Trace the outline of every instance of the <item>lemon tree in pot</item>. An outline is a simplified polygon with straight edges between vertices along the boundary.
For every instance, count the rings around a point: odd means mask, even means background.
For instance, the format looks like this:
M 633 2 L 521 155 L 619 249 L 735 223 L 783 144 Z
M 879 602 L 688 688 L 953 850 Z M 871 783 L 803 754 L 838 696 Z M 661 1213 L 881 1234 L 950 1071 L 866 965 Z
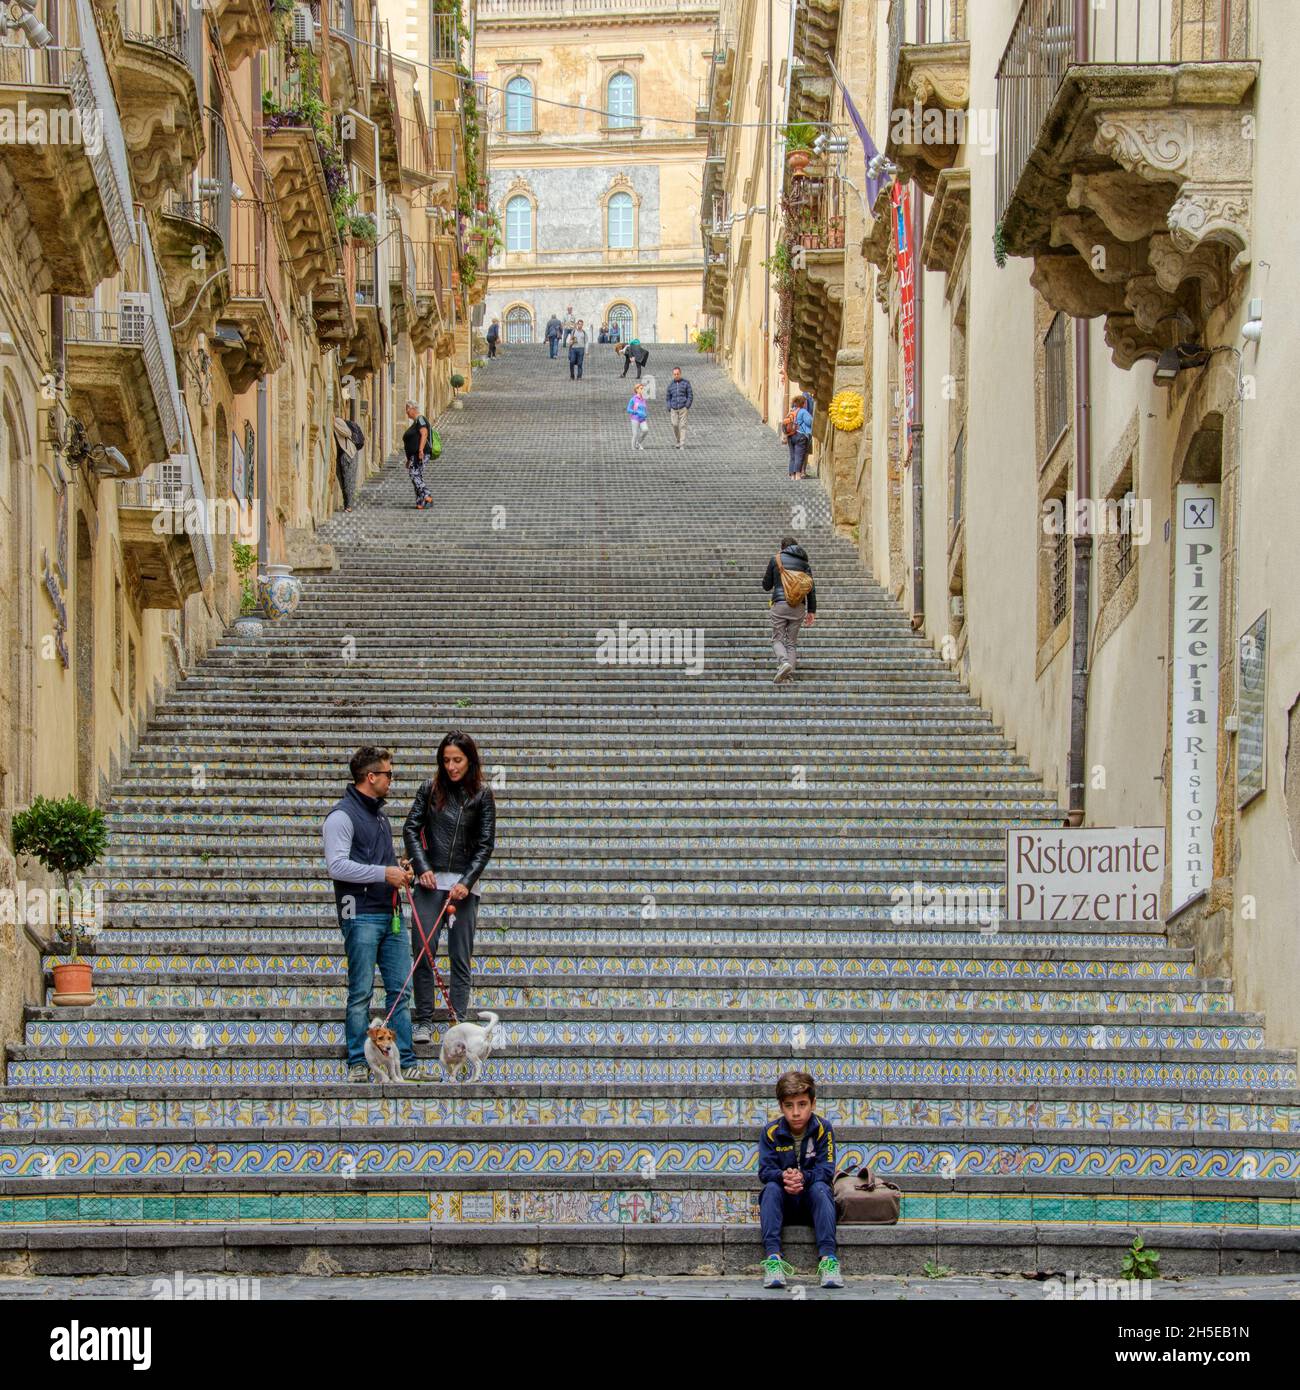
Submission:
M 55 901 L 49 918 L 59 937 L 70 946 L 72 959 L 53 968 L 55 1005 L 79 1006 L 94 1003 L 91 965 L 80 958 L 81 937 L 94 935 L 97 928 L 93 907 L 87 907 L 88 892 L 79 885 L 79 876 L 99 860 L 108 842 L 104 814 L 71 795 L 58 801 L 38 796 L 27 809 L 13 814 L 12 845 L 15 857 L 36 861 L 59 878 L 63 889 L 62 902 Z

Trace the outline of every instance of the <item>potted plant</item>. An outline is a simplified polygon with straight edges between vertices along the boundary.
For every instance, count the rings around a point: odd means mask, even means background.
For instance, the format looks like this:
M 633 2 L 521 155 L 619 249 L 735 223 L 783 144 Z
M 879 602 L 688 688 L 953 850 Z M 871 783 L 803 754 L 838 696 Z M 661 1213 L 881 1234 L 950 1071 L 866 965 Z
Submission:
M 808 122 L 796 122 L 786 125 L 784 132 L 789 167 L 793 175 L 800 175 L 812 159 L 812 147 L 817 134 L 815 126 Z
M 53 1002 L 60 1006 L 84 1006 L 94 1003 L 92 965 L 80 959 L 79 948 L 81 936 L 93 936 L 98 929 L 93 907 L 87 911 L 85 890 L 73 884 L 77 877 L 99 860 L 108 842 L 104 814 L 71 795 L 58 801 L 37 796 L 28 809 L 13 814 L 12 843 L 14 856 L 38 861 L 48 872 L 58 876 L 64 891 L 63 911 L 50 914 L 58 937 L 70 945 L 72 960 L 53 966 L 54 986 Z
M 699 352 L 708 355 L 713 354 L 716 349 L 717 333 L 713 327 L 696 331 L 695 344 Z
M 264 623 L 259 610 L 257 584 L 253 573 L 256 563 L 256 552 L 253 546 L 232 540 L 233 564 L 240 581 L 241 590 L 239 614 L 234 625 L 235 631 L 244 636 L 257 637 L 263 635 Z
M 459 373 L 453 373 L 450 377 L 450 383 L 453 390 L 453 399 L 452 404 L 454 409 L 463 409 L 463 401 L 457 393 L 465 384 L 465 377 Z

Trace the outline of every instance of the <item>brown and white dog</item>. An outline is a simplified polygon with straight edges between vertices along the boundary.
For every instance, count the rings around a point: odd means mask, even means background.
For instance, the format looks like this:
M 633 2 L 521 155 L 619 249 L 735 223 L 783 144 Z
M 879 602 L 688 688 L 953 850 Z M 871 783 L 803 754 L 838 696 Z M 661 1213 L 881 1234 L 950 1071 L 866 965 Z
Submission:
M 486 1027 L 464 1022 L 456 1024 L 447 1031 L 442 1040 L 439 1059 L 449 1077 L 459 1080 L 459 1073 L 469 1066 L 471 1081 L 477 1081 L 481 1075 L 484 1063 L 490 1056 L 497 1038 L 498 1014 L 488 1011 L 479 1011 L 478 1017 L 489 1021 Z
M 402 1082 L 400 1058 L 395 1032 L 380 1019 L 372 1019 L 364 1046 L 364 1055 L 372 1076 L 378 1083 Z

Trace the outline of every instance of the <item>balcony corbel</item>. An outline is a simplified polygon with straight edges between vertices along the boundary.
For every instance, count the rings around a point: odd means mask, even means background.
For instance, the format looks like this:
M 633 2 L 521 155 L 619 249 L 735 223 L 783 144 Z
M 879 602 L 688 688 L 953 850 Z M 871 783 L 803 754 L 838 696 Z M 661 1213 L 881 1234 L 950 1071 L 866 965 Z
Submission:
M 934 196 L 939 173 L 954 166 L 966 135 L 966 116 L 969 100 L 969 41 L 904 45 L 899 52 L 885 153 L 898 166 L 902 179 L 915 179 L 929 196 Z

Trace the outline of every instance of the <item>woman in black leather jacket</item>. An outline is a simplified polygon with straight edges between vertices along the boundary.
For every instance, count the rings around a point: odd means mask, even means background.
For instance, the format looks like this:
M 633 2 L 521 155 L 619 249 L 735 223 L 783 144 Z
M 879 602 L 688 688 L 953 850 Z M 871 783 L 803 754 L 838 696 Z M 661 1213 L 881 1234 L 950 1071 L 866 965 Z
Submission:
M 468 1011 L 473 943 L 479 892 L 478 881 L 493 852 L 495 837 L 495 804 L 491 788 L 484 783 L 479 753 L 473 739 L 467 733 L 451 731 L 438 747 L 436 775 L 421 785 L 403 827 L 403 839 L 417 878 L 413 894 L 420 923 L 429 941 L 429 953 L 420 959 L 414 973 L 414 1042 L 431 1042 L 435 984 L 428 956 L 436 951 L 439 933 L 432 928 L 449 897 L 453 904 L 443 922 L 450 930 L 448 952 L 451 964 L 451 1001 L 457 1017 L 463 1021 Z M 412 950 L 418 955 L 422 946 L 420 928 L 412 927 Z

